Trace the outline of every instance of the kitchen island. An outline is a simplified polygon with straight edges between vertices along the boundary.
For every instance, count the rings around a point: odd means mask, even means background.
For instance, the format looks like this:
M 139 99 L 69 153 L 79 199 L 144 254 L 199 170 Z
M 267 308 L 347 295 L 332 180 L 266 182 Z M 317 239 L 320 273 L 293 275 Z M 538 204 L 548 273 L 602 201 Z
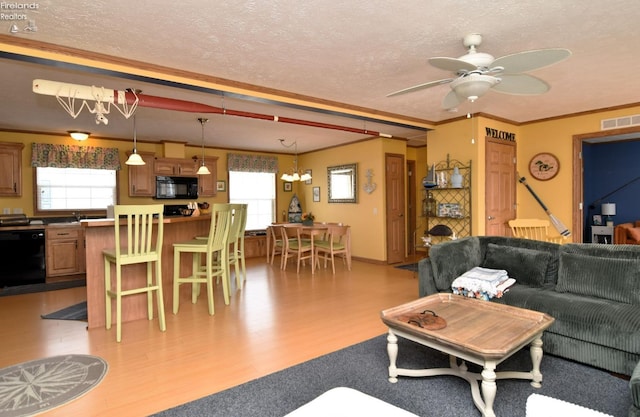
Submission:
M 86 271 L 88 322 L 88 328 L 105 327 L 105 298 L 103 249 L 115 247 L 114 219 L 81 220 L 85 233 Z M 172 312 L 173 254 L 173 243 L 192 239 L 196 236 L 208 236 L 211 219 L 211 215 L 202 215 L 197 217 L 163 217 L 164 231 L 162 254 L 162 268 L 163 298 L 166 312 Z M 147 312 L 146 293 L 124 297 L 122 301 L 122 322 L 142 319 L 147 319 Z M 146 264 L 138 264 L 123 267 L 123 288 L 127 288 L 127 283 L 140 287 L 145 285 L 146 279 Z M 191 300 L 190 286 L 182 286 L 180 296 L 183 303 Z M 191 263 L 185 259 L 181 263 L 185 275 L 190 271 Z M 125 232 L 120 235 L 126 240 L 126 223 L 123 219 L 120 226 Z M 154 315 L 157 319 L 157 311 Z

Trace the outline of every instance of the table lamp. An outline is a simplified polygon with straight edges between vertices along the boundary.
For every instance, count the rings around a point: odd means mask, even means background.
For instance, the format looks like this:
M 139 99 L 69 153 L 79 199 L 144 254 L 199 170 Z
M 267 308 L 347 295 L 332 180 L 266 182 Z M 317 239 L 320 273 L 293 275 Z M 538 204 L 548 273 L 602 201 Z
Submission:
M 616 204 L 614 203 L 605 203 L 601 205 L 601 214 L 605 216 L 606 216 L 606 225 L 609 226 L 613 226 L 613 221 L 610 216 L 616 216 Z

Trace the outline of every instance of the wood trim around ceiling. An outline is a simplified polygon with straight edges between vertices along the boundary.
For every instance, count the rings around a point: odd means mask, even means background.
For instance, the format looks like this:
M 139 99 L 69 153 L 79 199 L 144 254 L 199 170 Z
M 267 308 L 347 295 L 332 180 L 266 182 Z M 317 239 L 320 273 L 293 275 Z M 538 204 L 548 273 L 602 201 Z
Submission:
M 144 77 L 151 77 L 150 73 L 164 81 L 181 83 L 187 80 L 194 86 L 218 89 L 222 92 L 260 98 L 273 101 L 275 105 L 279 102 L 295 105 L 307 106 L 311 109 L 319 109 L 333 111 L 347 115 L 358 116 L 374 120 L 401 123 L 429 130 L 433 127 L 434 123 L 430 121 L 319 98 L 217 77 L 114 56 L 38 41 L 0 34 L 0 43 L 22 49 L 14 53 L 31 57 L 57 61 L 99 69 Z

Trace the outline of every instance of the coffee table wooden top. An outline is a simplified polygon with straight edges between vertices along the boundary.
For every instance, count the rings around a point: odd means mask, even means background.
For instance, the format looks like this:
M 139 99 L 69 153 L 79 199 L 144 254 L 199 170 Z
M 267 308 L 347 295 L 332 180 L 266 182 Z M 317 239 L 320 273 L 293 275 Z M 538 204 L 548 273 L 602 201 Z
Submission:
M 547 314 L 497 303 L 445 293 L 431 295 L 405 304 L 382 311 L 381 316 L 383 321 L 389 328 L 404 332 L 423 340 L 431 340 L 460 349 L 486 359 L 495 359 L 502 358 L 519 349 L 553 324 L 554 319 Z M 431 310 L 446 321 L 446 327 L 436 330 L 429 330 L 407 322 L 408 317 L 426 310 Z

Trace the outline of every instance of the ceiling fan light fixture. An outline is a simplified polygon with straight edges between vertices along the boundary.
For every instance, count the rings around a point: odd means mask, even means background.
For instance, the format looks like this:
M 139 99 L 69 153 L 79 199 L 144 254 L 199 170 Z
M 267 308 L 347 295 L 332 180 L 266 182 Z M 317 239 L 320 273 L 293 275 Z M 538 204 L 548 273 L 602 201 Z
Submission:
M 459 98 L 474 101 L 483 95 L 491 88 L 498 83 L 499 83 L 500 79 L 490 75 L 470 74 L 470 75 L 456 79 L 451 84 L 451 88 Z

